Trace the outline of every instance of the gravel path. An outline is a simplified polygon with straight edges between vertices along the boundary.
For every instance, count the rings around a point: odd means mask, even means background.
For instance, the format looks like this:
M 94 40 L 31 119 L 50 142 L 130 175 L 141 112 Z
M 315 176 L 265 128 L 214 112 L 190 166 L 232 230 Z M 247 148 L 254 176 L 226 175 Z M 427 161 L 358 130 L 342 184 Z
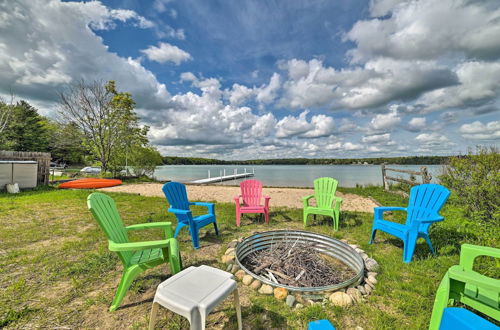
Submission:
M 240 194 L 240 187 L 210 185 L 186 185 L 189 199 L 195 201 L 211 201 L 232 203 L 234 197 Z M 263 188 L 263 194 L 271 197 L 270 203 L 270 207 L 277 206 L 295 208 L 303 208 L 302 198 L 313 193 L 313 189 L 289 188 Z M 156 183 L 145 183 L 141 184 L 130 184 L 107 188 L 99 189 L 103 191 L 132 193 L 144 196 L 153 196 L 164 197 L 162 190 L 162 184 Z M 373 213 L 373 208 L 377 206 L 373 201 L 368 198 L 353 194 L 343 194 L 337 191 L 336 195 L 344 199 L 340 210 Z

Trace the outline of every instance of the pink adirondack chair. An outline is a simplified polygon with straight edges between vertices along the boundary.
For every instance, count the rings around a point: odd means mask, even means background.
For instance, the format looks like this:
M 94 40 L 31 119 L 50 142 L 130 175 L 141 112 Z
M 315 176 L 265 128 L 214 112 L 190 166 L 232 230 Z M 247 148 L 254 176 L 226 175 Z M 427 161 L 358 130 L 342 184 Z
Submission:
M 270 196 L 263 196 L 265 200 L 264 206 L 261 205 L 262 193 L 262 182 L 256 180 L 250 179 L 252 180 L 246 180 L 240 183 L 241 195 L 234 197 L 234 199 L 236 206 L 236 225 L 240 226 L 241 213 L 263 213 L 265 217 L 265 222 L 268 223 L 269 219 L 269 204 Z M 242 203 L 240 206 L 240 197 L 242 199 Z

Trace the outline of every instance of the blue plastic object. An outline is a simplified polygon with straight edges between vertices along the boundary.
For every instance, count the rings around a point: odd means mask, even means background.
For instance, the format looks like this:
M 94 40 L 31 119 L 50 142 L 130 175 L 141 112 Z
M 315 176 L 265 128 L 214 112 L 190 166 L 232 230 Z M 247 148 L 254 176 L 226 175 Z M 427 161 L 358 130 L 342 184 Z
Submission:
M 164 185 L 162 189 L 170 205 L 168 211 L 175 214 L 178 221 L 174 235 L 175 239 L 183 227 L 188 226 L 195 250 L 199 248 L 199 230 L 203 227 L 213 223 L 215 229 L 215 233 L 219 236 L 215 213 L 215 203 L 195 202 L 189 202 L 187 196 L 185 185 L 178 182 L 169 182 Z M 191 205 L 198 205 L 207 207 L 208 213 L 193 218 L 190 208 Z
M 484 319 L 472 312 L 464 308 L 454 307 L 449 307 L 444 310 L 439 330 L 480 330 L 500 330 L 500 328 L 494 324 Z
M 410 191 L 410 199 L 407 207 L 378 207 L 374 208 L 374 219 L 370 241 L 369 243 L 372 244 L 378 229 L 402 239 L 404 244 L 403 262 L 409 263 L 412 259 L 417 240 L 420 236 L 425 239 L 432 253 L 435 254 L 432 244 L 429 237 L 428 230 L 431 224 L 444 220 L 438 213 L 450 195 L 450 191 L 441 185 L 433 184 L 424 184 L 413 187 Z M 383 211 L 406 211 L 407 215 L 406 224 L 401 224 L 383 220 Z
M 319 320 L 313 321 L 308 324 L 308 330 L 333 330 L 337 329 L 329 322 L 331 321 L 326 320 L 322 319 L 324 320 Z

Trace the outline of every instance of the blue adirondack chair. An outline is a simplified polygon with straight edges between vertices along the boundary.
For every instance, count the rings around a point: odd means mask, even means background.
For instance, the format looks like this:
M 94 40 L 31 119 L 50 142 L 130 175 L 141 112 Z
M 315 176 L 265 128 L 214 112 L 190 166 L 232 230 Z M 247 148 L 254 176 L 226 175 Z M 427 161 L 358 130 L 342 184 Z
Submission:
M 374 220 L 372 228 L 371 238 L 369 243 L 372 244 L 378 229 L 400 238 L 404 244 L 403 262 L 408 263 L 411 261 L 418 238 L 423 237 L 429 246 L 432 253 L 436 254 L 429 237 L 428 230 L 433 223 L 445 220 L 438 213 L 450 195 L 450 191 L 441 185 L 433 184 L 424 184 L 415 186 L 411 189 L 408 207 L 378 207 L 374 208 Z M 383 220 L 383 211 L 407 211 L 406 224 L 401 224 Z
M 199 230 L 203 227 L 213 223 L 217 235 L 219 235 L 215 213 L 215 207 L 214 203 L 196 202 L 189 202 L 187 196 L 185 185 L 178 182 L 169 182 L 164 185 L 162 189 L 170 205 L 168 211 L 176 215 L 178 223 L 173 237 L 176 238 L 183 227 L 188 226 L 195 250 L 199 248 Z M 190 208 L 191 205 L 198 205 L 207 207 L 208 213 L 193 218 Z

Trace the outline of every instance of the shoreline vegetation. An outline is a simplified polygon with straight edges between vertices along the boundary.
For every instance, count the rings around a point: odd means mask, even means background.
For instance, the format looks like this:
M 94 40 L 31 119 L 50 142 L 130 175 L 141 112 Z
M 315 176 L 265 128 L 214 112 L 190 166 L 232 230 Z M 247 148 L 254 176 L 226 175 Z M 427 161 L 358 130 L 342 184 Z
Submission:
M 399 165 L 438 165 L 447 164 L 450 158 L 455 156 L 419 156 L 397 157 L 356 158 L 297 158 L 275 159 L 234 160 L 223 160 L 206 158 L 188 157 L 162 156 L 163 161 L 163 165 L 378 165 L 385 163 Z

